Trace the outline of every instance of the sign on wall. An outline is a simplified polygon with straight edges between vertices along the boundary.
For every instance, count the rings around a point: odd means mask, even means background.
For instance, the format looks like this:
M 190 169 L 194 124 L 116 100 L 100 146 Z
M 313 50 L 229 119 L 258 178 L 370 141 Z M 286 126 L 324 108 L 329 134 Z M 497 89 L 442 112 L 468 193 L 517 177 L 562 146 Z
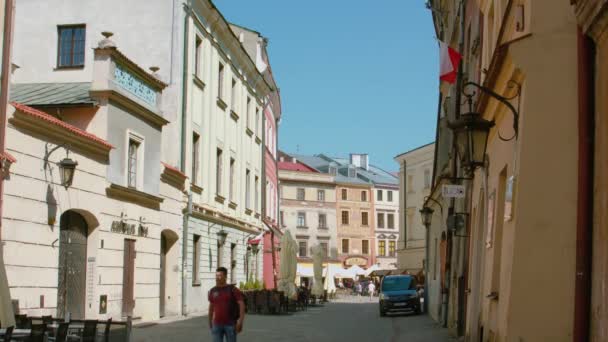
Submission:
M 465 186 L 463 185 L 447 185 L 447 184 L 442 186 L 442 194 L 443 198 L 464 198 L 465 196 Z
M 353 257 L 345 259 L 344 264 L 348 266 L 358 265 L 359 266 L 366 266 L 367 264 L 367 259 L 360 257 Z

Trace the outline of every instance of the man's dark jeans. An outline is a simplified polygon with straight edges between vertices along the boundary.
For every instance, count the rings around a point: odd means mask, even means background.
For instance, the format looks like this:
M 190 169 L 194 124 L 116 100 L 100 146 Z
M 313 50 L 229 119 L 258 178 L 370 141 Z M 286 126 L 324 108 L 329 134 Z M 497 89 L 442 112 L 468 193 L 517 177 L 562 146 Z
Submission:
M 236 325 L 213 325 L 212 329 L 212 338 L 213 342 L 223 342 L 225 337 L 226 342 L 237 342 L 236 335 L 237 337 L 236 329 Z

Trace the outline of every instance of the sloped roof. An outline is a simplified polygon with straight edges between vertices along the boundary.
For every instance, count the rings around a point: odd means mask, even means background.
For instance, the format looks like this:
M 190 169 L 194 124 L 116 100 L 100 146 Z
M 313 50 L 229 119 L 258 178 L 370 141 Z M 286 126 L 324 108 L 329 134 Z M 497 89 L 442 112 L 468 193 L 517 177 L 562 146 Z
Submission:
M 12 84 L 10 95 L 12 101 L 26 105 L 33 106 L 68 105 L 95 105 L 98 103 L 90 97 L 89 92 L 91 85 L 90 81 L 80 83 L 30 83 Z
M 62 121 L 55 117 L 49 114 L 28 106 L 15 102 L 11 102 L 15 109 L 24 114 L 28 115 L 37 119 L 43 120 L 64 129 L 71 134 L 82 137 L 100 144 L 106 148 L 109 149 L 115 148 L 110 143 L 103 139 L 91 133 L 85 131 L 66 122 Z
M 306 172 L 311 172 L 318 173 L 318 171 L 314 170 L 315 169 L 309 167 L 302 163 L 298 162 L 295 163 L 291 162 L 279 162 L 278 164 L 279 170 L 291 171 Z
M 369 180 L 371 183 L 378 184 L 398 185 L 400 180 L 391 173 L 371 164 L 370 163 L 368 171 L 364 169 L 358 167 L 357 170 L 358 174 Z M 339 164 L 347 167 L 350 163 L 349 159 L 343 158 L 330 158 Z
M 328 173 L 330 164 L 333 160 L 330 158 L 323 155 L 318 155 L 310 156 L 306 155 L 292 154 L 293 157 L 310 167 L 311 167 L 322 173 Z M 340 172 L 344 170 L 340 169 L 340 167 L 335 177 L 336 183 L 348 184 L 365 185 L 370 185 L 370 183 L 357 177 L 349 177 L 347 172 Z

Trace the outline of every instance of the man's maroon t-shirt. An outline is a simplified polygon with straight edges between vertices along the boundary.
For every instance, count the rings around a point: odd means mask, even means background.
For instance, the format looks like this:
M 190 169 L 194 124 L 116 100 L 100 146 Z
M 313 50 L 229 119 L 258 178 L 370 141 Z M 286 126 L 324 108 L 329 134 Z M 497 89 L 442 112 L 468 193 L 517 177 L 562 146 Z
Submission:
M 233 325 L 236 323 L 231 313 L 231 289 L 234 296 L 234 300 L 237 302 L 244 300 L 242 294 L 238 288 L 234 286 L 228 286 L 218 287 L 216 286 L 211 289 L 208 294 L 208 301 L 213 304 L 214 308 L 213 315 L 213 325 Z M 235 310 L 239 310 L 238 304 L 236 304 Z

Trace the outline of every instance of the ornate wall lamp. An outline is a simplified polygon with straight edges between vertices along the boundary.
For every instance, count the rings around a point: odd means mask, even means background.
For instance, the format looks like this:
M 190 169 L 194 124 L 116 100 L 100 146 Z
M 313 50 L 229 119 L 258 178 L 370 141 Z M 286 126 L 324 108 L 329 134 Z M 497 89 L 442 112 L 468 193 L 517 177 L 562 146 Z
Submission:
M 228 233 L 225 230 L 221 229 L 221 230 L 217 232 L 218 243 L 222 246 L 225 244 Z
M 483 119 L 481 114 L 473 110 L 473 98 L 477 92 L 467 92 L 467 88 L 474 87 L 502 103 L 512 112 L 514 123 L 513 121 L 514 136 L 508 139 L 503 138 L 498 131 L 499 138 L 504 141 L 509 141 L 518 138 L 518 129 L 519 113 L 509 101 L 519 96 L 521 91 L 521 86 L 511 79 L 508 84 L 509 88 L 516 87 L 516 93 L 513 97 L 507 98 L 496 93 L 490 89 L 474 82 L 467 82 L 463 87 L 463 95 L 467 98 L 466 103 L 469 107 L 468 112 L 464 114 L 455 122 L 448 125 L 454 131 L 457 151 L 462 165 L 469 170 L 473 170 L 477 167 L 485 165 L 485 159 L 489 133 L 491 128 L 495 125 L 494 121 L 490 121 Z
M 443 209 L 442 204 L 437 201 L 431 197 L 425 197 L 423 208 L 419 211 L 421 215 L 422 223 L 428 230 L 432 222 L 432 218 L 434 211 L 434 210 L 427 205 L 427 201 L 432 201 L 437 204 L 440 208 L 442 213 L 443 213 Z
M 59 162 L 60 176 L 62 185 L 67 189 L 72 185 L 73 180 L 76 168 L 78 164 L 77 162 L 72 160 L 66 154 L 66 158 L 65 158 Z

